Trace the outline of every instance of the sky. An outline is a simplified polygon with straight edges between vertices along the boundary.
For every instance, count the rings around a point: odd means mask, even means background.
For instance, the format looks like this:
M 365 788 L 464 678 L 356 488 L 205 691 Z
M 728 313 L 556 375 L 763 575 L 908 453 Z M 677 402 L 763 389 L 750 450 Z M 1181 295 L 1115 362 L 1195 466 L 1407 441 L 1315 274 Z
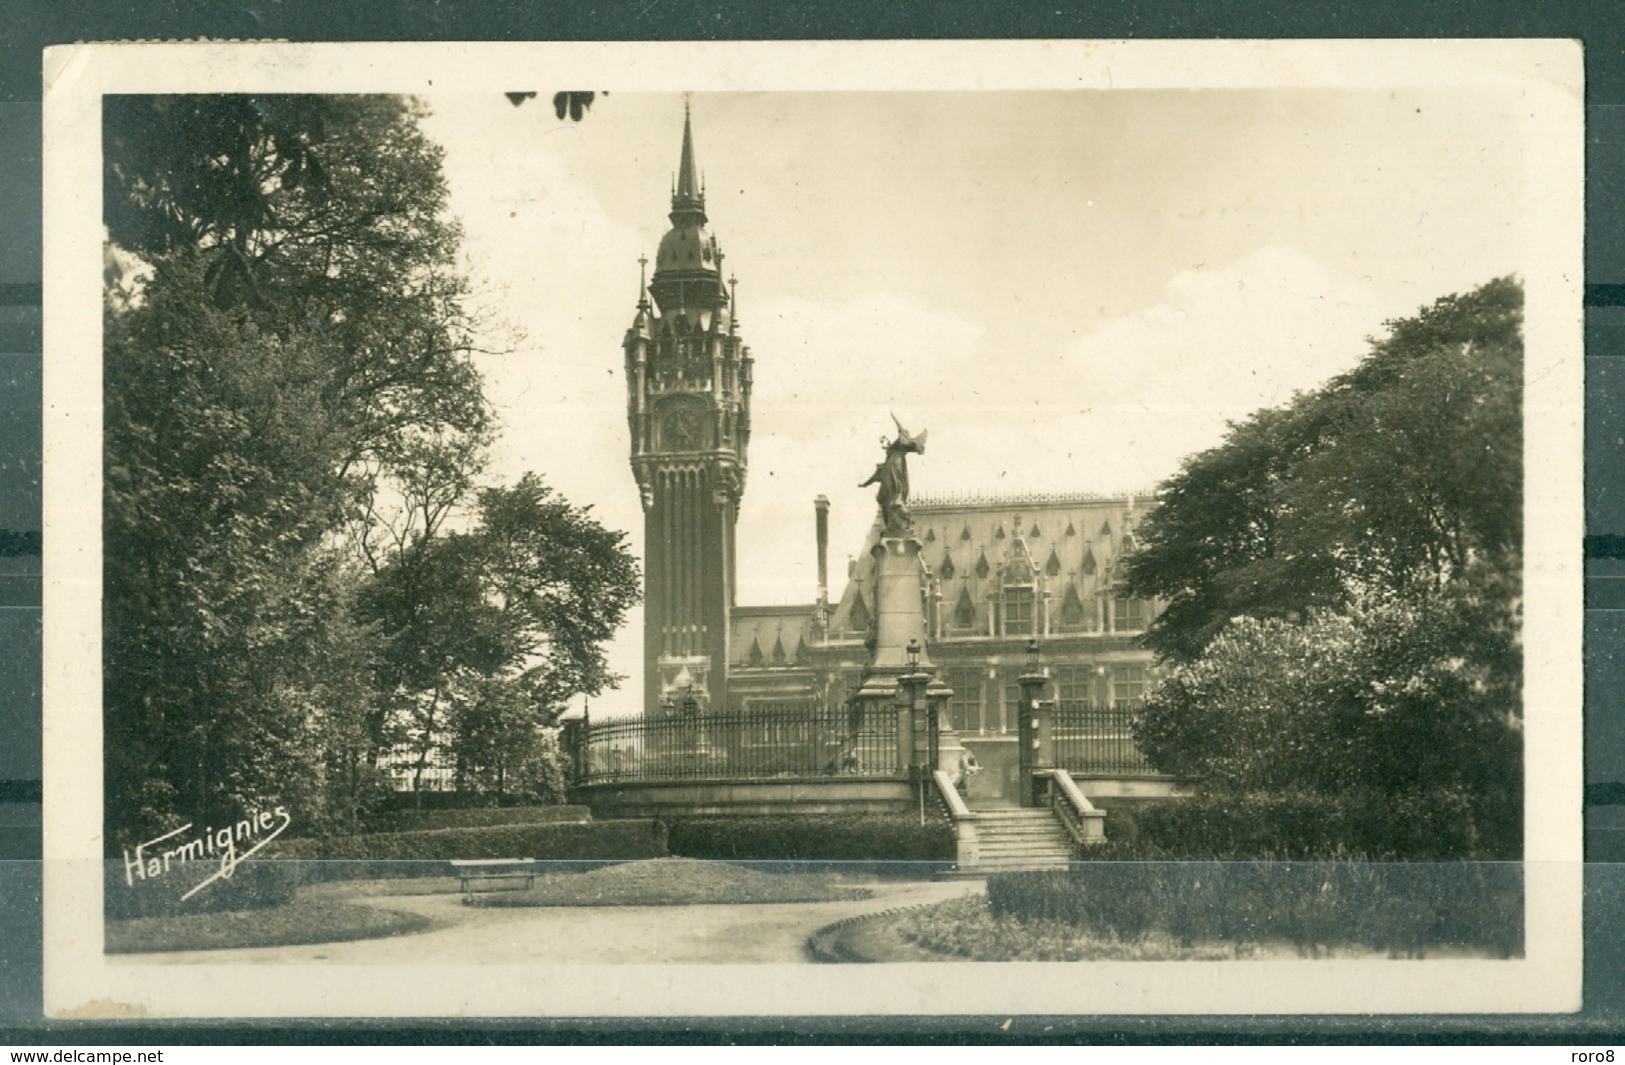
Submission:
M 874 516 L 871 490 L 861 490 L 896 415 L 909 430 L 929 429 L 929 450 L 910 464 L 913 494 L 1149 491 L 1191 454 L 1222 442 L 1227 422 L 1285 401 L 1355 364 L 1386 321 L 1525 267 L 1519 218 L 1528 181 L 1513 96 L 1453 90 L 1078 91 L 961 93 L 693 94 L 695 156 L 706 180 L 709 223 L 737 280 L 739 330 L 755 359 L 749 478 L 738 525 L 739 604 L 811 603 L 816 588 L 812 497 L 830 497 L 832 596 Z M 465 228 L 464 257 L 494 354 L 480 360 L 504 429 L 490 472 L 506 482 L 531 469 L 642 552 L 642 517 L 629 465 L 621 341 L 637 300 L 640 254 L 651 258 L 664 231 L 681 140 L 684 96 L 624 93 L 601 95 L 581 123 L 559 122 L 545 93 L 517 108 L 501 95 L 427 97 L 426 133 L 443 146 L 451 209 Z M 608 649 L 624 685 L 594 703 L 594 713 L 633 712 L 641 681 L 639 610 Z

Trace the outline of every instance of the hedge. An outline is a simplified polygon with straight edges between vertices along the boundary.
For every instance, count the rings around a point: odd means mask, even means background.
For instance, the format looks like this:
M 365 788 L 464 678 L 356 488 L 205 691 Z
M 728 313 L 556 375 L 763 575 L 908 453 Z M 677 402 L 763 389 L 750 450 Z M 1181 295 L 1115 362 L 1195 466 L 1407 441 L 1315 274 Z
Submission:
M 668 842 L 672 854 L 683 857 L 729 860 L 780 861 L 845 861 L 952 862 L 957 854 L 952 826 L 944 816 L 932 813 L 922 827 L 918 814 L 803 814 L 671 819 L 668 823 Z
M 453 808 L 417 811 L 409 810 L 394 811 L 380 815 L 383 832 L 396 832 L 522 824 L 584 823 L 592 820 L 590 811 L 586 806 L 570 805 L 548 806 L 486 807 Z
M 300 878 L 298 868 L 264 861 L 258 855 L 234 867 L 231 877 L 220 876 L 188 898 L 181 898 L 222 869 L 220 861 L 205 860 L 171 863 L 168 872 L 145 879 L 128 870 L 122 858 L 104 861 L 104 915 L 111 919 L 177 916 L 187 914 L 263 909 L 281 905 L 293 899 Z
M 990 910 L 995 916 L 1063 921 L 1097 935 L 1132 941 L 1158 931 L 1185 945 L 1207 942 L 1289 942 L 1305 950 L 1350 944 L 1414 957 L 1437 947 L 1484 949 L 1504 957 L 1521 954 L 1523 947 L 1523 874 L 1519 863 L 1261 862 L 1134 862 L 1082 863 L 1063 873 L 1012 873 L 989 876 L 987 891 Z
M 1125 859 L 1234 860 L 1272 859 L 1297 860 L 1350 858 L 1411 861 L 1516 860 L 1522 853 L 1519 839 L 1508 839 L 1500 816 L 1485 816 L 1462 791 L 1439 788 L 1390 793 L 1352 792 L 1329 794 L 1299 791 L 1200 794 L 1194 797 L 1153 801 L 1105 800 L 1107 847 L 1085 856 Z
M 497 825 L 279 841 L 267 851 L 274 860 L 299 861 L 312 879 L 347 879 L 400 876 L 446 875 L 446 861 L 458 859 L 530 858 L 557 861 L 632 860 L 667 856 L 665 827 L 655 820 L 613 820 L 587 823 Z

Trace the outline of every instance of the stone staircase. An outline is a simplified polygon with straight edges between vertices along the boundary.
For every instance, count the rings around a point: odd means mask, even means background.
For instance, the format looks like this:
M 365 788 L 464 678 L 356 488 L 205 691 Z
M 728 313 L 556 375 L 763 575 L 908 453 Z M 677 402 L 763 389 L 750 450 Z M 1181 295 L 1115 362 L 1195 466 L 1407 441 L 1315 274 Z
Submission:
M 963 875 L 982 875 L 998 872 L 1064 869 L 1073 856 L 1073 840 L 1053 811 L 1047 808 L 1008 807 L 972 809 L 960 837 L 958 874 Z

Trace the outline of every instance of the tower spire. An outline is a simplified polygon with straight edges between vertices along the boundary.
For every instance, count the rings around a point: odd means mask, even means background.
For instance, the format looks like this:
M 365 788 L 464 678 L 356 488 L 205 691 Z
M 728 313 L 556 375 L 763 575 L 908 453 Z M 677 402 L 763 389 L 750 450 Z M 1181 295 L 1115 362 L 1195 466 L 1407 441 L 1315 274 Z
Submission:
M 694 197 L 697 191 L 696 170 L 692 139 L 691 109 L 689 104 L 685 99 L 685 118 L 678 179 L 677 195 L 682 196 Z
M 728 314 L 734 290 L 720 244 L 708 229 L 694 145 L 692 110 L 685 99 L 680 163 L 672 178 L 671 224 L 650 263 L 640 259 L 640 306 L 623 341 L 627 381 L 630 460 L 644 510 L 644 704 L 647 713 L 692 690 L 695 698 L 716 709 L 727 706 L 731 620 L 736 583 L 735 530 L 748 467 L 752 361 Z
M 680 161 L 673 192 L 671 218 L 675 225 L 681 220 L 696 218 L 702 225 L 705 220 L 703 188 L 699 179 L 694 153 L 690 103 L 685 99 L 684 126 Z

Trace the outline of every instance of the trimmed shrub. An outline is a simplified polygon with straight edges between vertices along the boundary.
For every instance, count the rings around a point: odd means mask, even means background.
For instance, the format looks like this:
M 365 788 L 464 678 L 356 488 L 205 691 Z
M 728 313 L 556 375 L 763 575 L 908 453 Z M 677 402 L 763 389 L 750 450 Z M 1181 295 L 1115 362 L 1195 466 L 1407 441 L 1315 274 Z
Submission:
M 1420 861 L 1515 860 L 1519 855 L 1479 831 L 1483 820 L 1460 789 L 1436 788 L 1387 793 L 1365 792 L 1320 793 L 1304 791 L 1210 793 L 1188 798 L 1156 801 L 1113 811 L 1113 801 L 1104 799 L 1108 845 L 1092 857 L 1196 860 L 1313 859 L 1349 859 Z
M 500 825 L 280 841 L 267 850 L 282 862 L 296 861 L 307 869 L 307 876 L 314 879 L 348 879 L 447 874 L 446 861 L 462 859 L 530 858 L 554 861 L 616 861 L 663 857 L 667 855 L 665 826 L 655 820 L 613 820 L 604 822 Z
M 670 852 L 680 857 L 764 861 L 952 861 L 956 858 L 955 836 L 945 816 L 929 814 L 923 827 L 917 814 L 821 814 L 745 816 L 674 819 L 667 824 Z
M 401 810 L 383 816 L 381 831 L 396 832 L 524 824 L 584 823 L 592 820 L 590 810 L 584 806 L 554 806 L 476 807 L 417 811 Z
M 298 867 L 266 862 L 258 855 L 237 865 L 229 877 L 219 877 L 188 898 L 181 898 L 223 868 L 217 859 L 172 863 L 168 872 L 146 879 L 131 874 L 122 859 L 104 860 L 104 915 L 111 919 L 174 916 L 188 914 L 264 909 L 283 905 L 293 898 L 300 880 Z
M 1057 920 L 1101 936 L 1133 941 L 1159 932 L 1184 945 L 1208 942 L 1287 942 L 1310 954 L 1327 947 L 1358 946 L 1412 957 L 1440 947 L 1486 950 L 1505 957 L 1522 953 L 1523 876 L 1517 863 L 1262 862 L 1086 863 L 1065 872 L 996 874 L 987 881 L 990 913 L 1022 920 Z

